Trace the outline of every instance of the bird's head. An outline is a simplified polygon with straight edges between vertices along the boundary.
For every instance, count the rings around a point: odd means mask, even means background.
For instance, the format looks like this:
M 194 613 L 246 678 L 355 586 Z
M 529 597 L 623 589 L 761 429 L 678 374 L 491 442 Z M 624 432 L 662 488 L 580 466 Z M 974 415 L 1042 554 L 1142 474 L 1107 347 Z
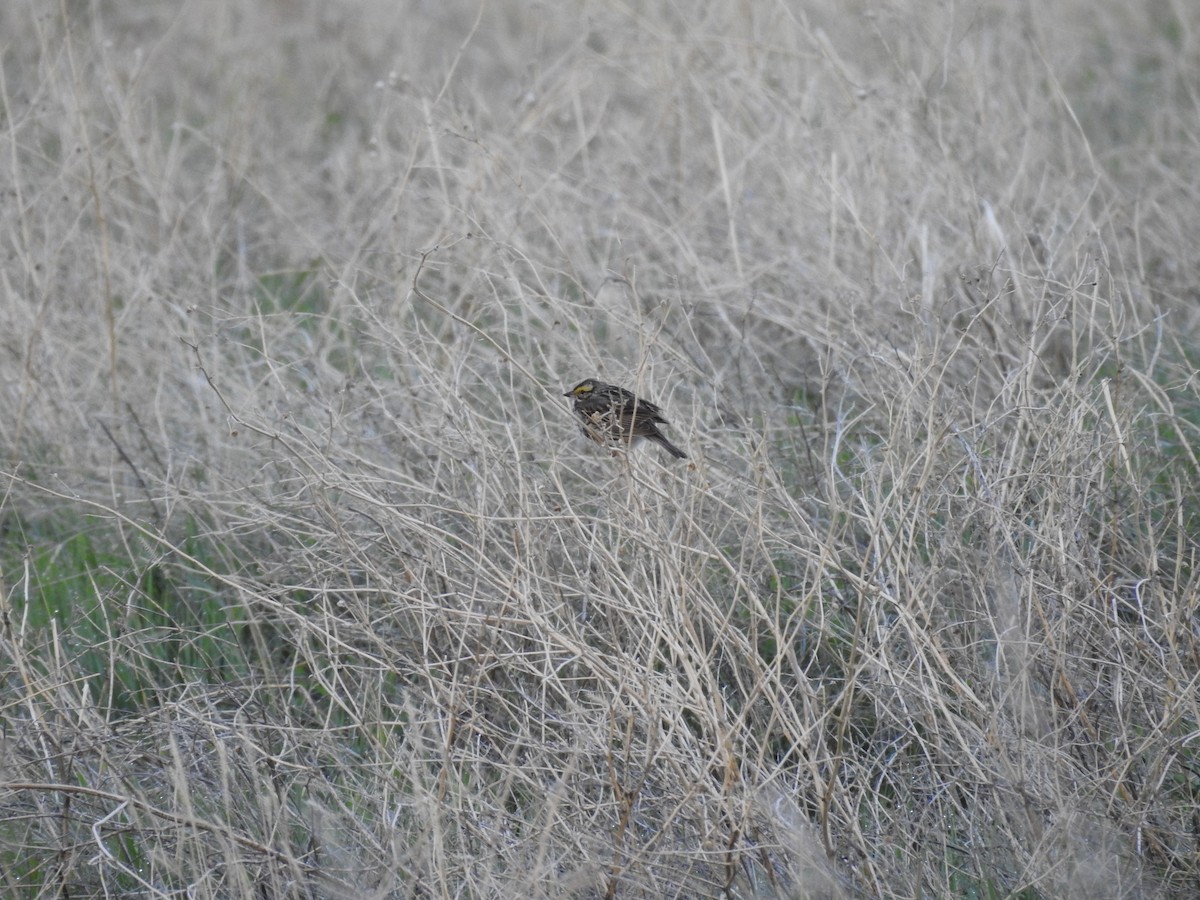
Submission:
M 563 396 L 580 398 L 588 394 L 595 390 L 596 384 L 595 379 L 588 379 L 581 382 L 565 393 Z

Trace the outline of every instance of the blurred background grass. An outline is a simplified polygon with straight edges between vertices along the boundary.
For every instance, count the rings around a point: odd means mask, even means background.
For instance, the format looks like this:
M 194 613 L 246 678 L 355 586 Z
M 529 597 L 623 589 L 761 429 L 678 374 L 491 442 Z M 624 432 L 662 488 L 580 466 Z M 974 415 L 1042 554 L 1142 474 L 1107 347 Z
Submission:
M 3 679 L 0 876 L 12 896 L 1188 897 L 1200 892 L 1198 730 L 1196 269 L 1198 13 L 1185 3 L 647 3 L 132 2 L 13 2 L 0 7 L 0 675 Z M 686 465 L 643 446 L 615 460 L 580 437 L 561 392 L 588 375 L 620 383 L 663 405 Z

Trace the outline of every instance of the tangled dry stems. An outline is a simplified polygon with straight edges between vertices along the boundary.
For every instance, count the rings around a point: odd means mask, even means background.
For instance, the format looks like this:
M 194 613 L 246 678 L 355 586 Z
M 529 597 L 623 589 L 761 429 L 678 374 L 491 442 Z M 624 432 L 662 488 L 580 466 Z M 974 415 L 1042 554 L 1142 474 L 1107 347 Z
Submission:
M 710 3 L 693 19 L 586 4 L 529 28 L 522 5 L 499 3 L 399 23 L 383 4 L 299 10 L 229 2 L 216 17 L 185 9 L 169 20 L 130 4 L 5 8 L 3 60 L 6 150 L 3 448 L 3 877 L 10 892 L 218 896 L 1185 896 L 1196 890 L 1196 674 L 1194 282 L 1187 239 L 1195 198 L 1196 143 L 1178 121 L 1197 71 L 1192 14 L 1170 7 L 1143 21 L 1081 3 L 1038 13 L 982 4 L 967 21 L 922 10 L 753 9 L 747 20 Z M 596 371 L 661 401 L 693 462 L 675 466 L 650 451 L 610 460 L 579 438 L 558 393 Z

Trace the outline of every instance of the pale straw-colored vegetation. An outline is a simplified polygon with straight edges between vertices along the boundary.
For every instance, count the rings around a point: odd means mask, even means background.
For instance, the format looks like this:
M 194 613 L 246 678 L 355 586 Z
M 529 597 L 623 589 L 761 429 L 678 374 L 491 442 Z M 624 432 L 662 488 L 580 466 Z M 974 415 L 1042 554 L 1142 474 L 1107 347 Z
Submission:
M 1200 7 L 1180 0 L 1145 2 L 521 2 L 6 0 L 0 17 L 0 893 L 29 897 L 1184 898 L 1200 894 L 1199 382 Z M 561 392 L 588 375 L 620 383 L 663 405 L 685 463 L 648 444 L 615 458 L 582 438 Z

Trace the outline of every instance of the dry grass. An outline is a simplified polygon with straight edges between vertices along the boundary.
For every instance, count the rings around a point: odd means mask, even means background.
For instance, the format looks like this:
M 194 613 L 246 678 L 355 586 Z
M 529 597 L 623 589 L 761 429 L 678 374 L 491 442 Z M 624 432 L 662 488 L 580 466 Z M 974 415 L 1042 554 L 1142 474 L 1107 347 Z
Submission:
M 1015 4 L 665 3 L 140 3 L 13 0 L 0 7 L 0 678 L 0 877 L 9 895 L 249 897 L 1188 897 L 1200 892 L 1200 672 L 1196 209 L 1200 207 L 1200 15 L 1184 2 Z M 678 465 L 652 446 L 612 459 L 579 437 L 560 392 L 589 374 L 626 384 L 662 404 L 691 460 Z

